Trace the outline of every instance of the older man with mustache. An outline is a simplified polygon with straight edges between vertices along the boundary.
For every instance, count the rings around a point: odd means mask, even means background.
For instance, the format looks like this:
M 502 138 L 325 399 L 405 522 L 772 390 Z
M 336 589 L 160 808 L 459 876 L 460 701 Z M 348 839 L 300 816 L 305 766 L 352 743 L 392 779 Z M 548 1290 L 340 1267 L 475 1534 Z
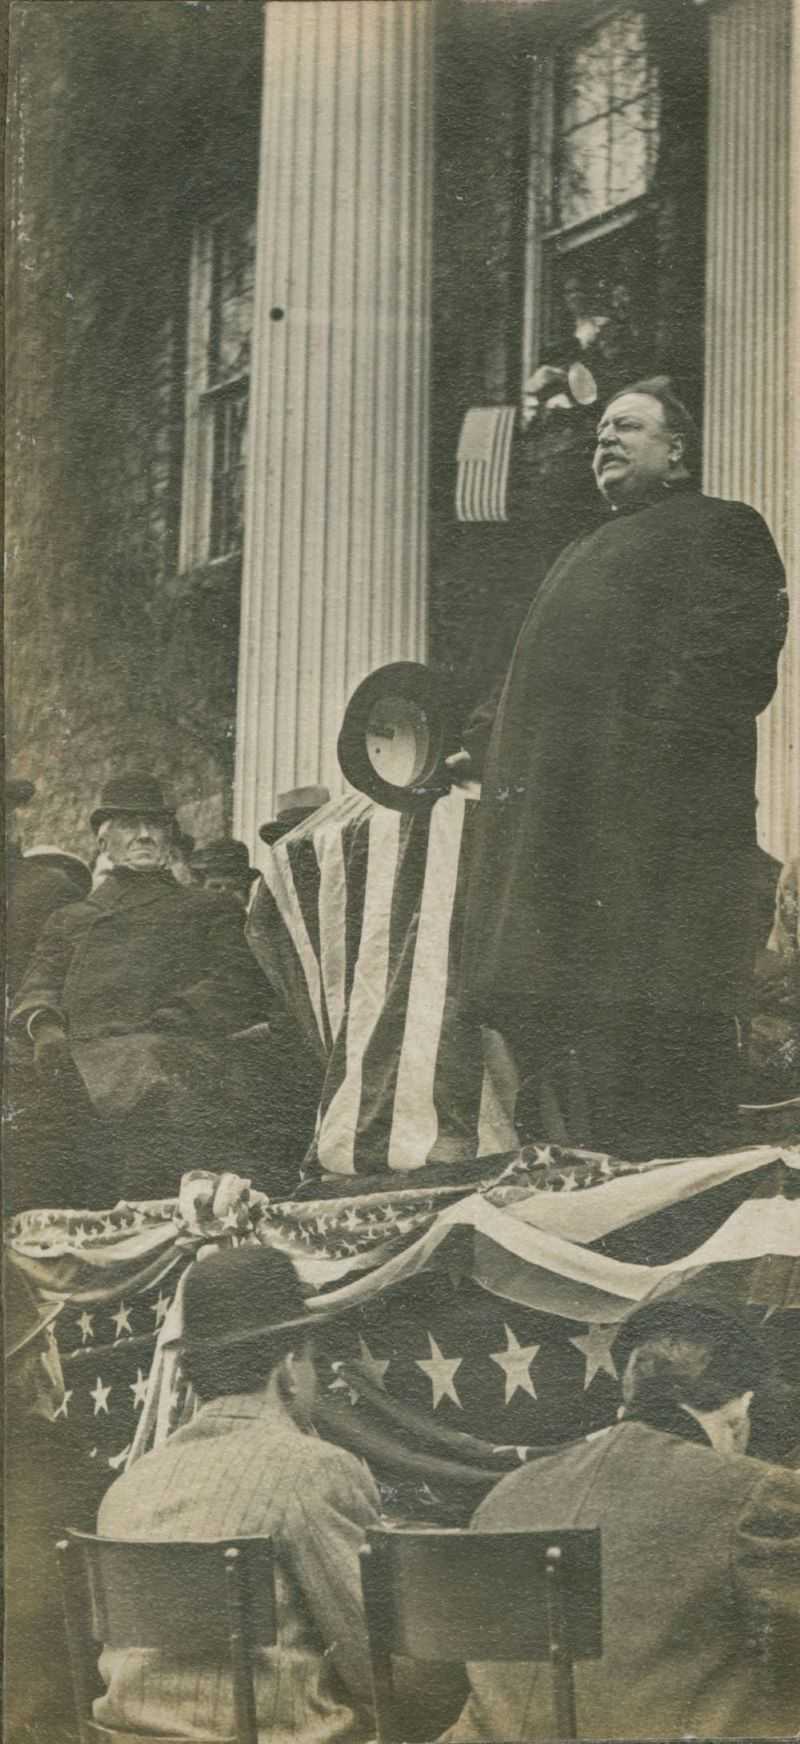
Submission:
M 737 1080 L 736 1019 L 746 1004 L 754 947 L 756 717 L 771 699 L 787 622 L 783 567 L 765 522 L 750 506 L 702 496 L 695 482 L 699 445 L 692 419 L 664 377 L 635 383 L 607 405 L 599 424 L 593 472 L 612 513 L 601 529 L 567 547 L 544 580 L 521 631 L 495 719 L 486 761 L 465 932 L 464 994 L 472 1013 L 508 1036 L 524 1082 L 517 1115 L 522 1136 L 567 1140 L 634 1157 L 713 1150 L 730 1135 Z

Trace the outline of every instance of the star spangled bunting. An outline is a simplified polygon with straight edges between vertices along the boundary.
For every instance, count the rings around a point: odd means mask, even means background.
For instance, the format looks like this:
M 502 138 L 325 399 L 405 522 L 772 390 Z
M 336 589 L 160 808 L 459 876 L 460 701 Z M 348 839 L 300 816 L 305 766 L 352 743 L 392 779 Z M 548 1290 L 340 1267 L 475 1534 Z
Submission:
M 584 1381 L 584 1391 L 588 1390 L 598 1372 L 606 1373 L 614 1382 L 618 1378 L 612 1350 L 613 1343 L 619 1327 L 593 1326 L 585 1334 L 571 1337 L 569 1342 L 584 1355 L 586 1362 Z
M 416 1359 L 416 1366 L 429 1376 L 432 1387 L 432 1402 L 434 1411 L 444 1398 L 450 1398 L 459 1409 L 463 1409 L 454 1384 L 454 1377 L 462 1362 L 463 1358 L 446 1359 L 432 1335 L 429 1331 L 430 1359 Z
M 512 1330 L 506 1323 L 504 1329 L 507 1342 L 506 1350 L 501 1352 L 490 1352 L 490 1360 L 495 1363 L 503 1370 L 505 1379 L 505 1405 L 509 1404 L 518 1390 L 526 1392 L 535 1399 L 537 1395 L 530 1372 L 532 1364 L 541 1347 L 539 1343 L 521 1346 Z
M 108 1402 L 112 1388 L 103 1384 L 102 1378 L 98 1375 L 95 1388 L 91 1391 L 90 1396 L 94 1402 L 94 1414 L 97 1415 L 101 1412 L 108 1414 L 109 1408 Z

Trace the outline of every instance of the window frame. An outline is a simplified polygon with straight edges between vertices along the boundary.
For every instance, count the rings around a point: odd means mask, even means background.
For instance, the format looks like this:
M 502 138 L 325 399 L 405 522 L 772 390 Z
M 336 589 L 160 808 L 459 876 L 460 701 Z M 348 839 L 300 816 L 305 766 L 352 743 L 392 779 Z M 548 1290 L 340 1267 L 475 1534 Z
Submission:
M 250 367 L 213 379 L 216 344 L 214 280 L 215 266 L 215 235 L 223 224 L 239 219 L 245 227 L 254 223 L 255 212 L 232 203 L 223 210 L 200 222 L 194 227 L 188 261 L 187 320 L 184 403 L 184 435 L 178 561 L 181 574 L 200 567 L 224 566 L 242 555 L 242 538 L 223 550 L 213 551 L 216 492 L 215 449 L 216 409 L 223 401 L 244 398 L 247 419 L 251 373 Z

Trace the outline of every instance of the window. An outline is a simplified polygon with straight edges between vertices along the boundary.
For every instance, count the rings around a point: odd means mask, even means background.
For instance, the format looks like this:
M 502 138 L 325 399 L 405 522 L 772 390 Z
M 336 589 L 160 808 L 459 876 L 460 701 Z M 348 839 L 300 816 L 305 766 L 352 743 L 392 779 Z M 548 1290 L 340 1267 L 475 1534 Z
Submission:
M 180 562 L 183 569 L 225 558 L 240 550 L 242 541 L 250 355 L 253 312 L 255 244 L 255 220 L 251 213 L 234 209 L 201 226 L 195 235 L 190 265 L 185 432 Z
M 589 30 L 573 35 L 534 73 L 524 372 L 541 362 L 566 363 L 582 352 L 598 379 L 613 377 L 617 365 L 630 372 L 650 353 L 654 316 L 656 229 L 652 192 L 660 148 L 660 83 L 643 12 L 621 7 Z
M 627 12 L 612 18 L 561 54 L 558 73 L 554 192 L 554 221 L 560 230 L 604 217 L 646 194 L 656 161 L 659 97 L 656 73 L 648 54 L 645 22 L 642 14 Z

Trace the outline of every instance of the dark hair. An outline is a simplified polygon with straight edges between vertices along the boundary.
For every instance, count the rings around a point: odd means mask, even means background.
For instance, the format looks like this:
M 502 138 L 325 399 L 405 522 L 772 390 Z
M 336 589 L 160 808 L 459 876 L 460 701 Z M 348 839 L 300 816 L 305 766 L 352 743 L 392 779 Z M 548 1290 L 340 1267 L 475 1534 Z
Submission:
M 684 1404 L 706 1411 L 715 1410 L 748 1390 L 755 1390 L 763 1374 L 756 1344 L 730 1327 L 721 1326 L 719 1330 L 706 1332 L 678 1331 L 655 1333 L 634 1347 L 626 1364 L 622 1384 L 624 1403 L 645 1418 Z
M 289 1352 L 301 1348 L 308 1336 L 303 1329 L 295 1327 L 284 1331 L 267 1329 L 262 1337 L 220 1348 L 184 1348 L 181 1360 L 182 1369 L 200 1400 L 204 1402 L 226 1394 L 243 1394 L 258 1391 L 265 1385 L 273 1371 Z
M 657 375 L 634 382 L 625 386 L 611 396 L 606 404 L 612 404 L 624 395 L 634 393 L 646 395 L 654 399 L 661 405 L 668 430 L 683 437 L 683 459 L 688 471 L 694 475 L 699 469 L 701 457 L 701 441 L 698 427 L 689 409 L 676 393 L 670 377 L 666 375 Z

